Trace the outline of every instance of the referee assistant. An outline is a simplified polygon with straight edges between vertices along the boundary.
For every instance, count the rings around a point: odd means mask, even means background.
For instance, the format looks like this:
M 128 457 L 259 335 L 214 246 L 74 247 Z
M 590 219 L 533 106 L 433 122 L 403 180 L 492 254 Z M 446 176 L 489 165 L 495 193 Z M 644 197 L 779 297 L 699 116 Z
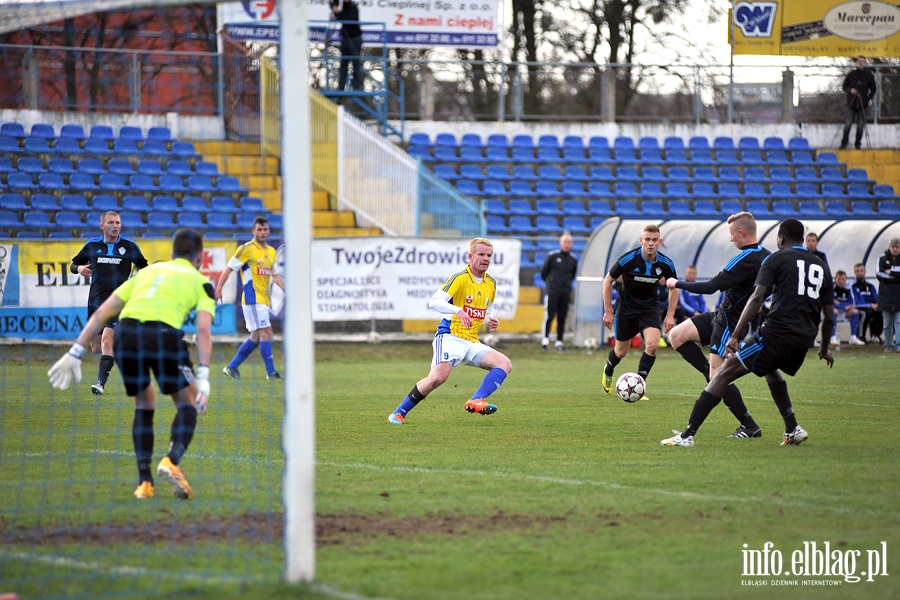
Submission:
M 564 337 L 566 320 L 571 299 L 572 284 L 577 273 L 578 260 L 571 252 L 573 244 L 573 238 L 568 234 L 563 234 L 559 240 L 559 250 L 551 252 L 546 257 L 542 268 L 541 275 L 546 284 L 545 315 L 542 329 L 543 333 L 542 348 L 546 352 L 549 348 L 549 339 L 552 322 L 555 318 L 557 322 L 557 340 L 554 345 L 557 351 L 564 351 Z
M 210 391 L 208 367 L 212 350 L 211 326 L 216 306 L 212 284 L 198 271 L 203 259 L 203 239 L 200 233 L 191 229 L 180 229 L 175 234 L 171 261 L 156 263 L 144 269 L 123 284 L 94 312 L 73 346 L 48 372 L 52 387 L 65 390 L 72 381 L 81 381 L 81 358 L 85 346 L 110 319 L 121 318 L 116 328 L 115 359 L 123 378 L 126 393 L 136 401 L 132 432 L 140 482 L 133 495 L 140 499 L 154 497 L 154 485 L 150 467 L 154 442 L 153 421 L 156 404 L 156 391 L 152 384 L 151 370 L 163 394 L 171 395 L 177 411 L 171 427 L 169 450 L 157 466 L 157 475 L 169 483 L 178 499 L 191 499 L 193 493 L 178 465 L 193 437 L 198 413 L 204 413 Z M 195 377 L 188 347 L 183 338 L 182 327 L 191 310 L 196 310 L 198 367 Z

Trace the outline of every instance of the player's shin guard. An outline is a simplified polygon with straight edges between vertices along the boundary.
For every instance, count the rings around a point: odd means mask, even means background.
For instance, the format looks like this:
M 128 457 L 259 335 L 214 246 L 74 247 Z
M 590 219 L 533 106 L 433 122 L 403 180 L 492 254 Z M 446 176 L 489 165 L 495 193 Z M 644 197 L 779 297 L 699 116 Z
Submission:
M 615 345 L 610 350 L 607 362 L 604 371 L 607 376 L 612 376 L 614 372 L 615 368 L 621 360 L 615 353 Z
M 169 450 L 167 456 L 177 466 L 188 447 L 193 437 L 196 426 L 197 418 L 197 409 L 192 405 L 186 404 L 179 406 L 171 427 L 171 433 Z
M 105 385 L 107 382 L 114 363 L 114 357 L 111 355 L 101 355 L 99 365 L 98 378 L 97 380 Z
M 231 361 L 227 366 L 232 369 L 236 369 L 242 363 L 256 350 L 257 344 L 250 339 L 248 339 L 239 347 L 238 351 Z
M 418 389 L 416 384 L 394 412 L 399 414 L 404 417 L 406 416 L 408 412 L 414 408 L 420 402 L 425 399 L 426 395 L 422 394 Z
M 696 342 L 686 342 L 675 349 L 684 359 L 687 362 L 702 374 L 708 383 L 709 381 L 709 373 L 710 367 L 709 362 L 701 347 Z
M 153 423 L 155 410 L 151 410 L 135 409 L 134 417 L 132 427 L 132 435 L 140 482 L 146 481 L 153 482 L 151 467 L 152 457 L 154 442 L 154 436 Z
M 686 437 L 696 435 L 697 430 L 700 428 L 710 413 L 720 401 L 719 398 L 704 390 L 700 395 L 694 405 L 689 420 L 688 425 L 682 433 L 682 437 Z
M 788 392 L 786 380 L 775 382 L 769 382 L 769 386 L 770 392 L 775 403 L 784 420 L 785 426 L 785 431 L 789 433 L 794 431 L 798 424 L 793 410 L 791 400 Z
M 746 428 L 750 430 L 755 430 L 759 428 L 755 421 L 750 414 L 743 400 L 740 390 L 732 383 L 726 389 L 723 395 L 722 401 L 729 409 L 738 421 Z
M 500 368 L 492 368 L 485 376 L 480 386 L 471 397 L 473 399 L 484 399 L 488 397 L 500 387 L 507 376 L 506 371 Z
M 274 361 L 271 341 L 260 341 L 259 346 L 260 353 L 264 362 L 267 374 L 270 375 L 275 372 Z
M 638 373 L 645 381 L 647 380 L 649 373 L 653 366 L 657 357 L 651 356 L 645 352 L 642 355 L 639 362 Z

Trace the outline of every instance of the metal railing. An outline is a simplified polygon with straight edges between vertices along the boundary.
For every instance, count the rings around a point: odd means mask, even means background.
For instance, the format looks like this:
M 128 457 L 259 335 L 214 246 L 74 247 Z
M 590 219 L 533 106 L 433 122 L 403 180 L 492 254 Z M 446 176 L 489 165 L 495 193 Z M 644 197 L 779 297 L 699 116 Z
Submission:
M 220 93 L 221 72 L 218 53 L 106 49 L 54 46 L 0 45 L 0 63 L 3 67 L 0 77 L 7 84 L 0 86 L 0 108 L 28 109 L 46 111 L 178 113 L 196 115 L 220 115 L 221 98 Z

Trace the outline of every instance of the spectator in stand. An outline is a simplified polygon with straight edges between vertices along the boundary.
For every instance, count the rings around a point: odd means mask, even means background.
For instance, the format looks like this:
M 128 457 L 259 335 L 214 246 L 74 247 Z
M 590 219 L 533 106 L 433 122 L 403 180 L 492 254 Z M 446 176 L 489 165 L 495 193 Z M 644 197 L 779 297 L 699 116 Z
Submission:
M 835 274 L 834 279 L 834 307 L 835 321 L 842 320 L 849 320 L 851 327 L 851 334 L 849 342 L 852 345 L 864 345 L 865 343 L 856 336 L 859 320 L 859 312 L 853 302 L 853 297 L 850 289 L 847 285 L 847 276 L 846 272 L 842 270 L 838 270 Z M 840 341 L 837 331 L 836 325 L 831 342 L 836 348 L 839 347 Z
M 874 74 L 867 68 L 866 57 L 860 56 L 856 58 L 856 69 L 847 74 L 843 84 L 843 89 L 846 95 L 847 105 L 842 139 L 840 149 L 846 149 L 849 141 L 849 135 L 852 125 L 856 122 L 855 148 L 860 150 L 863 133 L 865 129 L 865 112 L 869 103 L 875 95 L 876 85 Z
M 685 289 L 680 289 L 679 300 L 679 304 L 675 312 L 676 324 L 684 321 L 700 314 L 707 312 L 707 308 L 705 300 L 702 294 L 690 292 Z M 695 282 L 697 278 L 697 268 L 693 265 L 689 265 L 685 271 L 685 280 L 688 282 Z
M 361 60 L 363 41 L 362 32 L 359 22 L 360 18 L 358 4 L 353 0 L 330 0 L 330 5 L 332 12 L 332 19 L 341 23 L 341 58 L 340 62 L 338 90 L 344 91 L 347 82 L 348 70 L 352 64 L 351 88 L 356 91 L 363 90 L 363 73 Z
M 813 232 L 809 232 L 805 237 L 807 250 L 819 258 L 828 266 L 828 261 L 825 253 L 818 250 L 817 247 L 818 242 L 818 238 L 817 234 Z
M 878 306 L 883 316 L 884 338 L 884 349 L 886 353 L 894 350 L 900 354 L 900 237 L 895 237 L 890 240 L 888 250 L 879 258 L 877 275 L 879 283 L 878 298 Z
M 857 338 L 863 342 L 867 340 L 867 330 L 872 339 L 879 341 L 883 330 L 883 322 L 881 313 L 878 307 L 878 295 L 876 286 L 866 279 L 866 269 L 864 263 L 857 263 L 854 267 L 854 272 L 856 279 L 850 288 L 854 303 L 860 315 L 858 326 L 854 333 Z

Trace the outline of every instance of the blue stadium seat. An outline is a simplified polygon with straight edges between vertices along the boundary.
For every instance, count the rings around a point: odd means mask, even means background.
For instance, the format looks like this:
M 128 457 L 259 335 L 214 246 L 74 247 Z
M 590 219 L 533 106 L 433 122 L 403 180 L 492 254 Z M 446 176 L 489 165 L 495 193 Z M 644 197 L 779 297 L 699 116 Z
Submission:
M 69 185 L 65 183 L 61 175 L 56 173 L 45 173 L 39 175 L 39 188 L 47 193 L 60 195 L 69 189 Z M 8 181 L 8 185 L 10 189 L 15 189 L 19 186 L 24 186 L 27 182 L 14 182 L 13 177 L 16 174 L 10 174 Z M 36 186 L 29 189 L 36 189 Z M 25 177 L 29 176 L 21 174 Z
M 38 230 L 45 233 L 55 229 L 55 227 L 50 220 L 49 213 L 42 211 L 31 210 L 24 213 L 23 218 L 23 226 L 31 230 Z
M 427 133 L 418 132 L 416 133 L 412 133 L 408 139 L 408 143 L 410 146 L 415 145 L 430 146 L 431 142 L 429 137 Z
M 719 179 L 712 167 L 697 167 L 693 169 L 693 179 L 698 182 L 715 183 L 719 181 Z
M 265 210 L 262 199 L 257 197 L 244 196 L 240 200 L 240 210 L 243 211 L 254 212 L 258 214 L 263 214 Z
M 507 215 L 508 211 L 505 204 L 502 200 L 496 199 L 486 199 L 484 205 L 486 214 L 501 215 Z
M 73 139 L 80 142 L 85 140 L 87 137 L 82 126 L 77 124 L 64 124 L 61 128 L 57 145 L 61 139 Z
M 213 212 L 207 215 L 207 222 L 206 224 L 209 229 L 232 232 L 236 230 L 236 226 L 232 220 L 232 214 Z
M 62 210 L 74 212 L 86 213 L 91 209 L 85 196 L 76 194 L 64 194 L 60 200 L 60 206 Z
M 689 182 L 691 178 L 687 168 L 683 167 L 669 167 L 667 175 L 667 180 L 670 182 Z
M 766 153 L 765 159 L 767 164 L 774 165 L 784 165 L 789 163 L 788 157 L 786 151 L 781 151 L 771 150 Z
M 613 216 L 614 212 L 608 200 L 594 200 L 589 202 L 588 209 L 589 214 L 594 217 L 608 217 Z
M 644 136 L 639 139 L 638 144 L 638 149 L 642 151 L 645 150 L 660 150 L 659 140 L 655 137 Z
M 690 162 L 685 151 L 680 149 L 673 149 L 671 150 L 667 150 L 665 154 L 665 160 L 667 165 L 688 165 Z
M 56 213 L 55 220 L 55 227 L 59 230 L 64 230 L 68 232 L 76 231 L 79 233 L 85 229 L 85 223 L 79 214 L 72 211 L 64 210 Z
M 203 230 L 205 227 L 201 213 L 197 212 L 182 212 L 177 214 L 176 223 L 179 228 L 185 227 L 186 228 L 191 228 Z M 270 218 L 270 228 L 272 224 Z
M 217 177 L 219 174 L 218 167 L 216 163 L 205 161 L 201 161 L 196 164 L 194 168 L 194 172 L 198 175 L 202 175 L 212 177 Z
M 719 136 L 714 139 L 713 145 L 713 149 L 717 151 L 722 150 L 734 150 L 735 148 L 734 140 L 732 138 L 723 136 Z
M 61 231 L 52 231 L 47 235 L 47 239 L 54 240 L 71 240 L 75 239 L 74 234 L 67 230 Z
M 771 197 L 777 199 L 789 200 L 794 198 L 794 193 L 791 188 L 790 184 L 781 182 L 779 183 L 771 183 L 769 192 Z
M 561 163 L 560 148 L 542 147 L 537 148 L 537 161 L 544 163 Z
M 618 215 L 622 217 L 635 217 L 639 215 L 636 202 L 632 200 L 617 200 L 616 203 L 615 210 Z
M 78 157 L 84 154 L 84 150 L 82 149 L 78 140 L 74 138 L 61 138 L 63 137 L 57 139 L 56 143 L 54 147 L 56 151 L 57 156 L 64 155 L 71 157 Z M 0 147 L 0 151 L 3 151 L 2 147 Z
M 662 188 L 662 184 L 658 182 L 641 182 L 639 189 L 639 194 L 641 197 L 652 198 L 661 198 L 665 195 Z
M 564 178 L 569 181 L 587 181 L 590 179 L 584 167 L 579 165 L 574 167 L 574 165 L 565 167 Z
M 55 140 L 56 136 L 53 125 L 44 123 L 34 123 L 31 128 L 31 137 L 42 138 L 49 140 Z
M 718 150 L 716 153 L 716 162 L 721 165 L 736 165 L 741 163 L 740 159 L 737 157 L 737 153 L 733 150 Z
M 514 165 L 512 171 L 511 178 L 512 180 L 529 181 L 535 181 L 537 178 L 533 167 L 525 165 Z
M 219 176 L 215 182 L 215 187 L 219 192 L 230 193 L 237 197 L 246 193 L 247 189 L 243 186 L 237 177 L 229 176 Z M 192 177 L 206 177 L 201 175 L 196 175 Z
M 0 230 L 4 229 L 9 230 L 16 230 L 21 229 L 23 225 L 22 223 L 14 212 L 6 210 L 0 210 Z
M 0 156 L 0 181 L 5 182 L 6 176 L 11 172 L 17 170 L 12 163 L 11 157 L 7 156 Z
M 895 195 L 893 186 L 888 184 L 879 184 L 874 186 L 873 192 L 873 196 L 878 199 L 891 199 L 896 197 Z
M 637 182 L 641 180 L 641 177 L 635 167 L 631 166 L 620 166 L 616 172 L 616 180 L 623 182 Z
M 210 198 L 211 210 L 214 213 L 233 214 L 239 212 L 234 200 L 231 196 L 221 195 L 217 195 Z
M 848 182 L 858 182 L 870 184 L 874 182 L 868 178 L 867 171 L 863 168 L 849 168 L 847 171 L 847 178 Z
M 588 196 L 587 195 L 582 181 L 563 181 L 560 191 L 563 197 L 575 197 L 580 198 Z
M 783 140 L 779 137 L 768 137 L 764 139 L 763 148 L 765 150 L 785 150 L 785 145 Z
M 150 140 L 148 139 L 144 144 L 142 150 L 144 155 L 154 157 L 168 159 L 172 154 L 165 143 L 160 141 Z
M 571 147 L 567 147 L 562 149 L 562 156 L 561 161 L 565 163 L 582 163 L 586 161 L 585 152 L 585 148 Z
M 625 136 L 619 136 L 615 138 L 613 146 L 614 150 L 634 150 L 635 148 L 634 140 L 632 138 Z
M 138 147 L 136 141 L 132 139 L 127 139 L 119 138 L 113 141 L 113 153 L 119 156 L 130 156 L 135 157 L 140 155 L 141 151 Z
M 70 159 L 66 158 L 54 157 L 49 160 L 47 170 L 50 172 L 57 173 L 63 175 L 69 175 L 74 174 L 75 170 Z M 21 166 L 21 159 L 20 164 Z
M 518 134 L 513 137 L 512 141 L 512 145 L 513 149 L 518 148 L 523 148 L 534 149 L 535 145 L 534 141 L 531 135 L 525 134 Z
M 819 178 L 817 174 L 815 169 L 811 167 L 799 167 L 795 169 L 795 178 L 797 182 L 818 182 Z
M 743 150 L 741 153 L 741 162 L 747 165 L 751 165 L 763 164 L 763 160 L 761 152 L 754 150 Z
M 798 199 L 819 199 L 821 196 L 815 183 L 797 183 L 795 194 Z
M 683 139 L 680 137 L 674 136 L 670 136 L 665 138 L 663 145 L 663 148 L 668 151 L 672 150 L 685 150 L 685 145 Z
M 537 144 L 539 148 L 552 148 L 557 149 L 561 148 L 561 146 L 558 137 L 555 135 L 546 134 L 544 135 L 540 135 Z
M 84 142 L 84 154 L 92 156 L 100 156 L 105 157 L 110 156 L 114 153 L 109 149 L 106 140 L 90 138 Z
M 101 212 L 112 211 L 118 212 L 120 208 L 118 201 L 114 196 L 106 194 L 95 194 L 91 200 L 91 206 L 92 210 Z
M 159 195 L 154 197 L 152 203 L 152 212 L 171 213 L 178 212 L 180 209 L 178 202 L 175 197 L 168 195 Z
M 119 132 L 119 139 L 126 139 L 138 143 L 142 143 L 144 139 L 140 127 L 132 126 L 121 126 Z
M 267 216 L 260 213 L 254 212 L 239 212 L 235 218 L 236 229 L 250 231 L 253 229 L 255 219 L 260 216 Z
M 534 163 L 535 159 L 534 148 L 524 147 L 521 146 L 512 148 L 511 158 L 513 162 L 524 163 Z
M 485 169 L 484 176 L 485 179 L 491 179 L 501 181 L 506 181 L 510 179 L 510 174 L 506 165 L 500 164 L 488 164 Z M 515 166 L 514 169 L 519 168 L 519 166 Z M 528 167 L 524 167 L 522 168 L 531 169 Z M 533 170 L 531 174 L 533 178 Z
M 788 149 L 793 150 L 809 150 L 810 146 L 808 141 L 806 138 L 798 137 L 794 137 L 789 140 L 788 145 Z
M 0 136 L 0 153 L 7 154 L 20 154 L 24 152 L 16 139 L 9 136 Z
M 846 199 L 846 193 L 842 184 L 830 182 L 830 183 L 822 183 L 822 197 L 826 199 Z
M 822 182 L 841 183 L 845 182 L 844 175 L 838 167 L 822 167 L 820 173 Z
M 704 136 L 694 136 L 689 139 L 688 145 L 688 149 L 695 151 L 701 151 L 710 150 L 710 145 L 708 139 Z
M 713 216 L 718 214 L 718 212 L 713 201 L 709 200 L 699 200 L 694 202 L 694 216 Z
M 509 162 L 510 158 L 508 152 L 508 148 L 497 146 L 488 146 L 486 149 L 484 158 L 482 160 L 491 163 L 504 163 Z M 467 147 L 463 147 L 462 151 L 465 152 Z M 466 159 L 471 160 L 467 155 Z
M 49 234 L 42 234 L 41 232 L 31 231 L 21 231 L 16 234 L 16 239 L 33 239 L 35 240 L 42 239 L 49 236 Z
M 138 195 L 125 195 L 122 200 L 122 210 L 127 211 L 141 213 L 147 213 L 152 210 L 148 201 L 145 197 Z
M 101 160 L 93 158 L 85 158 L 78 161 L 77 166 L 77 172 L 90 175 L 91 176 L 98 176 L 106 172 L 106 171 Z
M 746 183 L 744 186 L 744 196 L 751 198 L 766 198 L 768 194 L 764 185 L 759 183 Z
M 639 162 L 636 150 L 632 148 L 615 148 L 615 160 L 617 163 L 628 164 L 635 164 Z
M 737 198 L 741 197 L 740 189 L 737 183 L 727 182 L 729 183 L 720 183 L 718 187 L 718 196 L 721 198 Z
M 585 149 L 584 139 L 580 136 L 572 135 L 568 135 L 564 137 L 563 144 L 564 149 L 572 148 L 575 149 Z
M 536 182 L 535 189 L 535 195 L 542 197 L 560 197 L 558 184 L 554 181 L 540 180 Z
M 696 165 L 708 165 L 713 163 L 713 159 L 712 154 L 709 150 L 695 150 L 691 152 L 690 159 L 691 164 Z
M 847 206 L 845 202 L 839 201 L 825 201 L 825 214 L 829 216 L 842 217 L 848 216 Z
M 772 212 L 767 202 L 763 200 L 749 200 L 746 204 L 746 210 L 758 218 L 761 216 L 772 216 Z
M 129 186 L 133 192 L 149 193 L 157 191 L 158 189 L 151 176 L 145 175 L 137 174 L 132 176 L 129 181 Z
M 812 200 L 802 200 L 798 202 L 798 213 L 801 217 L 805 216 L 818 217 L 822 215 L 822 207 L 818 201 Z
M 532 222 L 530 217 L 522 215 L 510 215 L 508 223 L 508 228 L 510 232 L 521 234 L 534 234 L 538 232 Z
M 488 233 L 492 235 L 499 234 L 508 234 L 509 230 L 504 217 L 497 215 L 487 215 L 486 220 L 486 225 Z
M 553 181 L 562 181 L 563 177 L 558 167 L 546 165 L 538 167 L 537 175 L 538 179 Z
M 110 143 L 114 141 L 116 137 L 111 127 L 106 125 L 95 124 L 91 128 L 90 139 L 99 140 L 106 143 L 108 149 Z
M 738 183 L 743 181 L 743 178 L 739 170 L 735 167 L 720 167 L 718 173 L 718 181 L 725 183 Z
M 49 140 L 42 138 L 29 137 L 25 139 L 23 149 L 27 153 L 46 155 L 55 153 L 55 149 L 49 145 Z
M 458 158 L 456 147 L 444 146 L 435 146 L 433 156 L 435 161 L 444 162 L 456 162 Z M 467 161 L 481 161 L 480 152 L 478 157 L 466 157 Z M 476 149 L 468 148 L 468 150 L 478 150 Z
M 562 204 L 562 212 L 564 215 L 579 216 L 586 216 L 589 214 L 583 200 L 565 200 Z M 569 184 L 574 182 L 565 182 Z
M 730 215 L 735 214 L 742 211 L 743 208 L 740 202 L 736 200 L 723 200 L 720 205 L 720 212 L 724 215 Z
M 188 162 L 184 160 L 170 160 L 166 163 L 165 174 L 183 177 L 188 177 L 195 174 Z M 143 173 L 142 166 L 149 170 L 145 173 L 158 176 L 163 175 L 162 165 L 158 161 L 146 160 L 138 163 L 138 171 Z M 207 176 L 212 175 L 201 173 L 196 174 Z
M 535 224 L 534 228 L 538 234 L 558 234 L 560 231 L 559 217 L 544 215 L 538 215 L 535 220 Z M 511 223 L 511 229 L 514 227 Z
M 433 171 L 434 175 L 452 182 L 453 181 L 458 178 L 456 169 L 454 165 L 441 163 L 434 166 Z M 479 170 L 479 174 L 481 174 L 480 169 Z
M 875 211 L 871 202 L 862 200 L 852 201 L 850 207 L 850 213 L 854 216 L 862 216 L 864 217 L 875 216 Z
M 461 136 L 460 146 L 465 147 L 470 147 L 483 148 L 484 144 L 480 135 L 475 133 L 466 133 Z
M 484 180 L 481 195 L 497 198 L 508 197 L 511 193 L 507 190 L 506 185 L 503 181 L 495 180 Z M 480 195 L 476 193 L 472 193 L 472 195 Z
M 668 198 L 690 198 L 692 195 L 688 188 L 688 184 L 684 182 L 670 182 L 666 187 L 665 196 Z
M 797 216 L 797 212 L 793 202 L 786 200 L 776 200 L 772 202 L 772 211 L 775 216 L 782 217 L 793 217 Z
M 167 185 L 171 185 L 171 189 L 187 190 L 192 194 L 196 195 L 209 194 L 213 193 L 217 188 L 209 177 L 194 175 L 188 178 L 187 186 L 183 186 L 183 181 L 180 177 L 170 176 L 165 176 L 160 179 L 160 189 L 164 189 L 164 180 Z
M 0 124 L 0 136 L 5 136 L 21 140 L 27 137 L 23 124 L 12 122 L 7 122 Z
M 448 146 L 456 148 L 459 147 L 456 137 L 453 133 L 445 132 L 436 133 L 434 145 L 437 146 Z
M 796 166 L 807 165 L 811 165 L 815 164 L 813 157 L 812 151 L 793 151 L 791 158 L 792 163 Z
M 767 181 L 768 179 L 764 170 L 760 167 L 749 167 L 744 169 L 744 180 L 748 182 L 763 183 Z
M 58 199 L 54 195 L 41 193 L 43 194 L 34 194 L 31 198 L 31 207 L 33 210 L 44 211 L 56 211 L 60 208 Z
M 640 162 L 643 164 L 657 165 L 665 162 L 659 149 L 643 149 L 640 154 Z
M 687 200 L 671 200 L 668 202 L 667 211 L 670 217 L 681 217 L 690 216 L 693 214 Z
M 571 216 L 567 216 L 562 219 L 562 229 L 573 235 L 586 235 L 592 232 L 592 228 L 587 225 L 584 217 L 572 215 Z
M 456 178 L 469 179 L 478 181 L 486 178 L 483 172 L 480 164 L 475 164 L 467 163 L 460 166 L 458 178 L 455 174 L 449 177 L 451 180 Z M 453 165 L 437 165 L 440 166 L 449 167 L 453 170 Z
M 161 233 L 170 234 L 174 228 L 173 213 L 161 212 L 152 212 L 148 215 L 147 224 L 149 230 Z
M 695 198 L 713 198 L 717 196 L 712 183 L 708 182 L 698 182 L 693 184 L 692 189 L 692 196 Z
M 101 175 L 99 179 L 99 189 L 100 189 L 107 193 L 123 193 L 129 188 L 122 176 L 114 174 L 107 173 Z
M 644 200 L 641 205 L 640 213 L 645 216 L 655 218 L 661 217 L 666 213 L 663 209 L 662 202 L 657 200 Z
M 612 196 L 610 185 L 608 183 L 599 181 L 591 181 L 588 185 L 587 194 L 589 197 L 600 198 Z
M 897 202 L 889 200 L 882 200 L 878 202 L 878 207 L 877 212 L 879 216 L 886 216 L 895 217 L 900 216 L 900 206 Z
M 838 159 L 836 154 L 832 152 L 819 152 L 816 158 L 816 162 L 820 165 L 838 165 L 839 163 Z M 796 151 L 794 154 L 794 162 L 798 162 L 796 160 Z
M 175 141 L 171 134 L 170 130 L 166 127 L 157 126 L 148 128 L 147 140 L 150 140 L 168 143 Z
M 426 146 L 415 145 L 408 148 L 408 152 L 412 157 L 421 159 L 422 161 L 430 159 L 430 147 Z
M 11 211 L 24 212 L 30 208 L 28 203 L 22 194 L 8 192 L 0 194 L 0 209 Z
M 760 150 L 759 140 L 754 137 L 745 136 L 740 138 L 738 145 L 738 150 L 750 150 L 748 151 Z
M 611 151 L 607 148 L 603 148 L 591 147 L 589 150 L 588 161 L 594 163 L 612 163 L 613 161 Z
M 613 182 L 616 178 L 613 174 L 611 167 L 601 166 L 596 166 L 590 168 L 590 179 L 594 181 Z
M 462 146 L 459 151 L 459 160 L 470 163 L 478 163 L 489 162 L 490 158 L 486 159 L 483 155 L 480 147 L 470 146 Z M 445 153 L 448 158 L 452 152 L 455 152 L 455 149 L 447 146 L 436 147 L 435 158 L 437 160 L 445 155 Z M 446 149 L 446 151 L 437 152 L 442 148 Z M 450 158 L 448 159 L 452 161 L 456 159 Z
M 610 144 L 608 139 L 604 136 L 592 136 L 589 140 L 588 147 L 592 149 L 594 148 L 601 149 L 610 149 Z
M 793 177 L 790 170 L 784 167 L 772 167 L 769 172 L 769 177 L 772 182 L 778 182 L 789 183 L 793 181 Z
M 630 182 L 619 181 L 621 182 L 615 182 L 613 190 L 615 196 L 619 198 L 636 198 L 638 194 L 635 184 Z
M 872 197 L 869 191 L 867 184 L 863 183 L 850 183 L 847 187 L 847 197 L 852 200 L 862 199 L 871 200 Z
M 35 175 L 46 172 L 40 159 L 33 157 L 21 157 L 18 161 L 17 170 L 22 173 L 26 173 L 30 175 L 33 181 Z
M 477 181 L 462 179 L 456 182 L 456 187 L 459 193 L 464 194 L 462 195 L 476 196 L 480 195 L 481 191 Z
M 502 134 L 490 134 L 488 137 L 486 146 L 491 147 L 510 148 L 510 143 L 506 135 Z

